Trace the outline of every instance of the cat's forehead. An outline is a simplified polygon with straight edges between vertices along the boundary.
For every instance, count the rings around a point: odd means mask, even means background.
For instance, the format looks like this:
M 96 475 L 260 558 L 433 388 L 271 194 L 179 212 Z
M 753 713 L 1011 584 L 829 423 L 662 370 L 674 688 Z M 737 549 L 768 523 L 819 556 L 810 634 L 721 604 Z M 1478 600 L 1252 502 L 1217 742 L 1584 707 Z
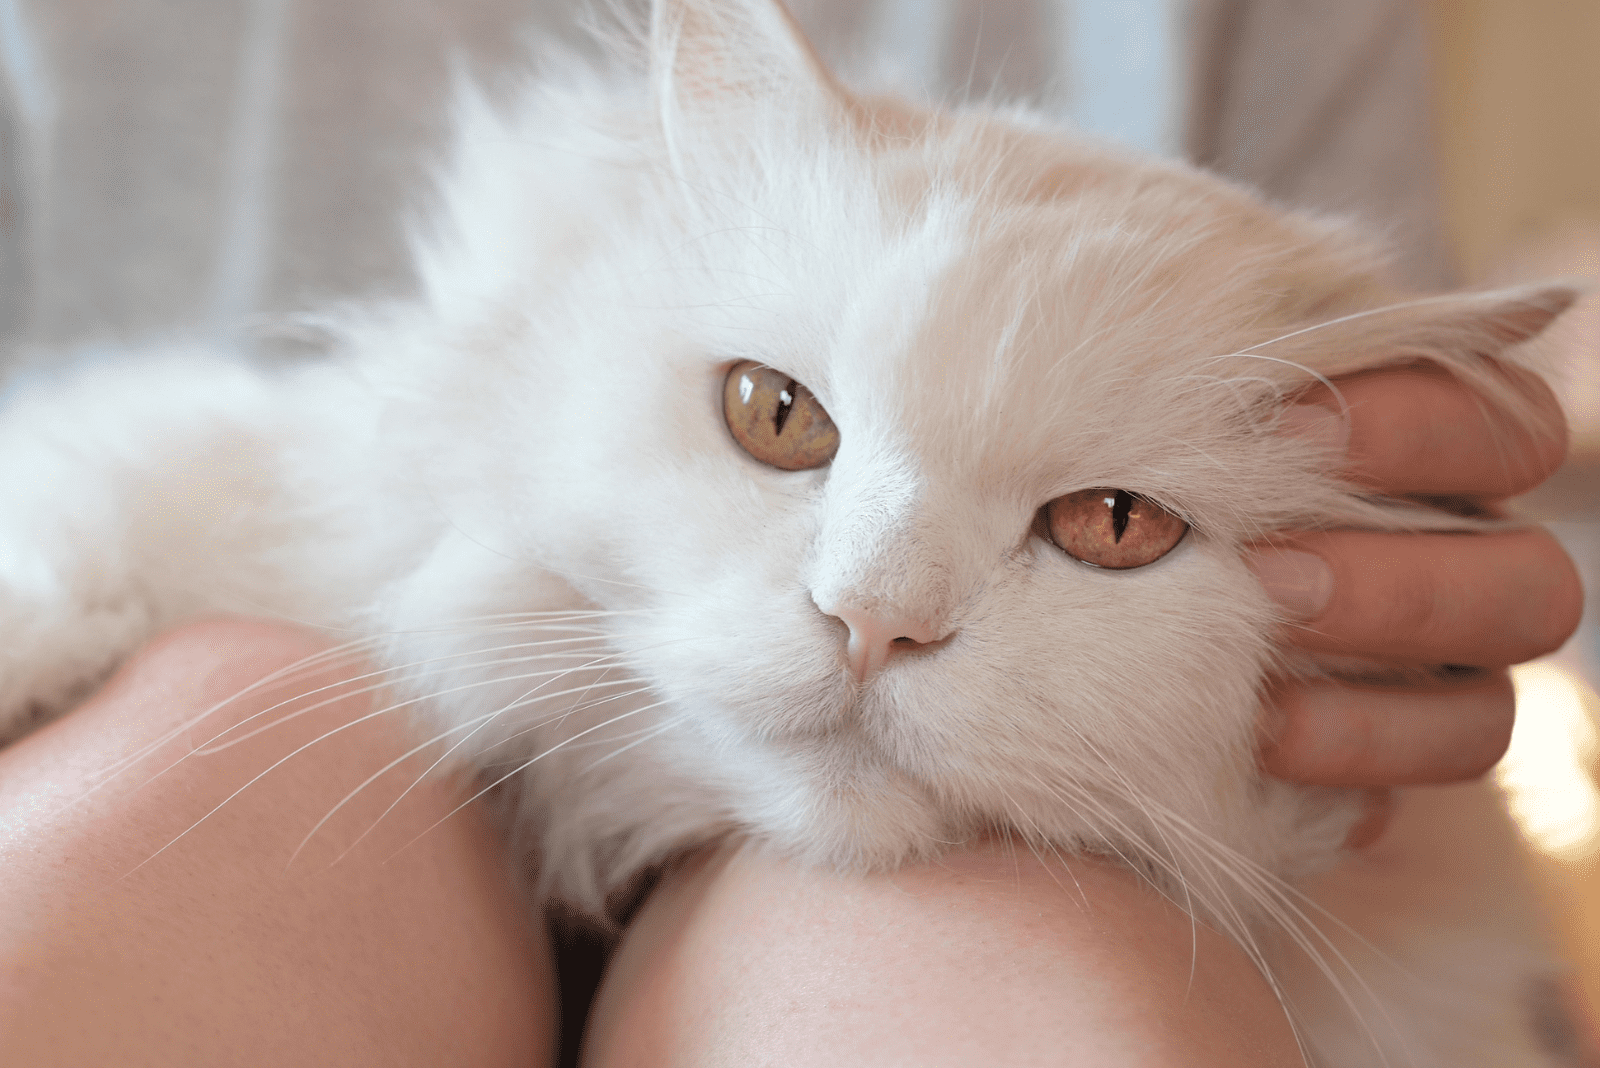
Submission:
M 1147 466 L 1206 433 L 1208 422 L 1228 417 L 1222 408 L 1172 402 L 1197 391 L 1220 370 L 1215 361 L 1259 333 L 1259 316 L 1251 301 L 1232 292 L 1222 262 L 1227 248 L 1208 248 L 1204 229 L 1167 219 L 1131 218 L 1113 209 L 1049 204 L 970 214 L 962 241 L 923 262 L 900 262 L 861 284 L 852 308 L 817 368 L 817 389 L 825 395 L 842 427 L 904 450 L 923 468 L 975 479 L 1034 470 L 1040 478 L 1096 478 L 1109 468 Z
M 1297 379 L 1289 364 L 1233 356 L 1305 322 L 1351 274 L 1343 251 L 1309 220 L 1288 216 L 1200 172 L 983 121 L 895 137 L 885 149 L 833 142 L 738 175 L 718 174 L 729 186 L 696 231 L 696 247 L 706 250 L 708 291 L 693 300 L 733 324 L 711 348 L 768 361 L 816 392 L 844 435 L 840 462 L 849 467 L 860 449 L 897 453 L 930 476 L 980 484 L 1031 479 L 1026 495 L 1073 481 L 1127 476 L 1146 488 L 1192 481 L 1218 437 L 1260 418 L 1257 402 Z

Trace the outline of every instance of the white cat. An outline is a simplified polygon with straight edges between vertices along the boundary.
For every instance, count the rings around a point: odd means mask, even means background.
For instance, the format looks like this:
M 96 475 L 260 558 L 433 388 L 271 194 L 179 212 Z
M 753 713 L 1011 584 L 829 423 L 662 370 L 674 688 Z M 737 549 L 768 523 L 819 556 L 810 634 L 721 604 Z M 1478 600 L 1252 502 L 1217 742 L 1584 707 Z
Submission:
M 468 98 L 434 236 L 421 251 L 422 299 L 340 319 L 328 361 L 266 370 L 199 350 L 148 352 L 19 389 L 0 422 L 0 737 L 69 706 L 152 633 L 202 612 L 267 614 L 356 635 L 392 668 L 388 703 L 419 709 L 450 755 L 515 783 L 519 829 L 539 853 L 546 888 L 591 909 L 647 864 L 735 830 L 824 865 L 890 867 L 997 828 L 1063 848 L 1117 856 L 1246 947 L 1277 981 L 1315 1064 L 1550 1065 L 1527 1024 L 1528 992 L 1549 964 L 1512 863 L 1435 887 L 1450 854 L 1504 859 L 1511 831 L 1484 788 L 1418 799 L 1384 846 L 1402 861 L 1348 860 L 1316 887 L 1344 923 L 1292 886 L 1338 864 L 1354 797 L 1263 779 L 1254 762 L 1258 690 L 1268 668 L 1294 668 L 1272 644 L 1278 615 L 1240 559 L 1244 544 L 1278 527 L 1463 525 L 1463 520 L 1362 496 L 1330 474 L 1335 457 L 1278 426 L 1285 404 L 1316 378 L 1398 361 L 1433 361 L 1509 406 L 1516 402 L 1484 358 L 1511 359 L 1573 299 L 1561 286 L 1416 299 L 1385 284 L 1378 255 L 1340 224 L 1282 212 L 1211 176 L 1065 136 L 1024 111 L 931 111 L 845 91 L 823 70 L 775 0 L 658 0 L 648 41 L 648 75 L 571 71 L 530 84 L 505 111 Z

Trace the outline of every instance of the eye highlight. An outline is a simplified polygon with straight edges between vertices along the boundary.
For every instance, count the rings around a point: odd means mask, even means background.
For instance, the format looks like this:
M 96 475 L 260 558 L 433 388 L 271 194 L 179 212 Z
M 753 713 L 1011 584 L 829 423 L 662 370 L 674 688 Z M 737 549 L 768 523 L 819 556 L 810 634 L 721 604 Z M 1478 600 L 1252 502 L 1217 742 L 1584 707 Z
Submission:
M 1055 545 L 1074 558 L 1100 568 L 1119 570 L 1143 567 L 1163 557 L 1179 543 L 1190 528 L 1187 522 L 1146 498 L 1121 489 L 1098 487 L 1078 491 L 1052 500 L 1044 507 L 1042 516 L 1046 533 Z
M 729 429 L 737 444 L 759 461 L 784 470 L 800 470 L 821 467 L 831 461 L 839 446 L 839 430 L 811 392 L 787 375 L 753 361 L 742 361 L 731 368 L 725 380 L 723 395 L 724 415 Z

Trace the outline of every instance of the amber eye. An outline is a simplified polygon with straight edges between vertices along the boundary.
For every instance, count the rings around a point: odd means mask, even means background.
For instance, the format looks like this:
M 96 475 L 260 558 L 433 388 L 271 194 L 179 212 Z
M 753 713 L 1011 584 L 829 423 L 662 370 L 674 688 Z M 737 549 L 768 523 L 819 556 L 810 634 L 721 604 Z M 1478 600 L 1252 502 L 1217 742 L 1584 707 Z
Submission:
M 810 391 L 785 374 L 753 361 L 741 361 L 729 371 L 724 386 L 724 413 L 728 427 L 738 444 L 756 459 L 787 471 L 821 467 L 831 461 L 839 446 L 839 433 L 834 423 Z
M 1129 569 L 1147 565 L 1167 554 L 1180 542 L 1189 528 L 1186 521 L 1140 495 L 1113 488 L 1090 488 L 1056 498 L 1047 504 L 1042 515 L 1050 540 L 1069 555 L 1085 563 L 1108 569 Z

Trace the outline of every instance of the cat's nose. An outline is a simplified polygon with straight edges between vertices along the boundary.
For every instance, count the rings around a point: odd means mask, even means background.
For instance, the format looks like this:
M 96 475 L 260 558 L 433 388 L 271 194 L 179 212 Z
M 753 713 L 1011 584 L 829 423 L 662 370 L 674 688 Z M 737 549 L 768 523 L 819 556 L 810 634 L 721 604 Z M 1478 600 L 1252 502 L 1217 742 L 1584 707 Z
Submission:
M 940 641 L 949 636 L 948 629 L 935 626 L 926 621 L 895 613 L 876 613 L 857 608 L 838 607 L 823 610 L 845 623 L 849 630 L 847 659 L 851 672 L 858 681 L 864 681 L 883 667 L 894 653 L 916 650 Z

